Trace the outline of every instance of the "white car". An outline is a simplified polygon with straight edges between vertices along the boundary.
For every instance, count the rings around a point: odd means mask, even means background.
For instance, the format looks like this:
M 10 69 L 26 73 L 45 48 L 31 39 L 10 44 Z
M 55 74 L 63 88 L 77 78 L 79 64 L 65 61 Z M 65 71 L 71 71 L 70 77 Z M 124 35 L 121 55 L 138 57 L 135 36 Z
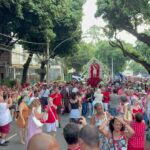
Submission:
M 81 77 L 76 75 L 72 75 L 72 79 L 74 79 L 78 81 L 83 81 L 85 80 Z

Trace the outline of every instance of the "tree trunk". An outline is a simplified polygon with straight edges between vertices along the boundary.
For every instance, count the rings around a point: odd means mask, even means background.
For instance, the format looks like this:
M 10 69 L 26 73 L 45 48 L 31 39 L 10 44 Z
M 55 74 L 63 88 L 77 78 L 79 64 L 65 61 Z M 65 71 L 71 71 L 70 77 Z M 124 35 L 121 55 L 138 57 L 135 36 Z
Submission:
M 28 58 L 26 62 L 23 66 L 23 70 L 22 77 L 21 85 L 23 86 L 23 84 L 27 82 L 27 75 L 29 66 L 33 56 L 33 53 L 29 53 L 29 54 Z
M 136 62 L 140 64 L 146 69 L 149 74 L 150 74 L 150 63 L 145 60 L 145 59 L 140 57 L 140 54 L 136 53 L 138 54 L 135 54 L 131 52 L 124 47 L 122 42 L 120 40 L 116 39 L 117 42 L 113 42 L 111 41 L 109 42 L 112 47 L 116 47 L 120 48 L 125 56 L 127 56 Z
M 41 64 L 40 71 L 41 69 L 40 74 L 40 81 L 43 82 L 45 78 L 46 72 L 46 67 L 45 69 L 46 61 L 42 61 Z
M 144 33 L 139 33 L 134 29 L 127 26 L 123 26 L 123 29 L 127 31 L 129 33 L 136 37 L 139 41 L 141 41 L 146 44 L 150 47 L 150 36 Z

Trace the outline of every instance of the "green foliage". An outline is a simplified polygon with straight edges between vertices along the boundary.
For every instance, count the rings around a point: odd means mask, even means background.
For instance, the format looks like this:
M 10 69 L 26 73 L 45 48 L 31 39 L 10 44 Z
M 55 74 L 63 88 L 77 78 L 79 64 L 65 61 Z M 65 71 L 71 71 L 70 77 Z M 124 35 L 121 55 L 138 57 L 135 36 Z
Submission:
M 127 28 L 136 29 L 138 25 L 149 23 L 150 19 L 150 7 L 149 0 L 128 0 L 97 0 L 97 4 L 98 8 L 96 15 L 97 17 L 102 16 L 103 19 L 108 22 L 108 27 L 111 29 L 115 30 L 117 29 L 122 30 Z
M 81 71 L 83 66 L 88 63 L 88 62 L 94 55 L 94 49 L 95 49 L 94 45 L 90 44 L 92 43 L 88 43 L 80 42 L 82 43 L 78 44 L 77 48 L 77 52 L 76 52 L 73 54 L 67 57 L 66 56 L 65 63 L 68 68 L 69 69 L 73 68 L 77 71 L 79 72 Z
M 117 43 L 116 46 L 120 48 L 123 52 L 124 54 L 129 56 L 130 58 L 139 63 L 143 65 L 150 74 L 150 59 L 149 61 L 150 52 L 148 47 L 150 47 L 150 43 L 149 28 L 148 29 L 150 22 L 150 4 L 149 0 L 101 0 L 97 0 L 97 6 L 98 8 L 96 13 L 96 17 L 102 17 L 107 23 L 107 24 L 104 30 L 105 30 L 105 34 L 110 38 L 114 38 L 117 32 L 120 31 L 124 30 L 128 32 L 137 38 L 137 46 L 135 47 L 125 47 L 119 42 L 119 46 L 117 41 L 116 39 Z M 143 26 L 142 32 L 139 32 L 139 27 Z M 138 42 L 140 41 L 144 43 L 142 43 Z
M 60 13 L 60 17 L 59 15 L 55 23 L 54 30 L 56 37 L 52 43 L 52 49 L 57 45 L 66 39 L 70 38 L 68 37 L 72 37 L 72 38 L 64 43 L 59 47 L 55 50 L 54 56 L 57 55 L 63 57 L 69 54 L 71 54 L 75 52 L 77 48 L 77 44 L 78 44 L 81 38 L 81 27 L 82 11 L 82 7 L 85 1 L 86 0 L 75 0 L 77 1 L 71 0 L 66 0 L 61 3 L 65 4 L 64 3 L 65 2 L 66 5 L 65 6 Z
M 94 57 L 107 66 L 107 68 L 111 69 L 112 62 L 112 58 L 113 58 L 114 68 L 114 72 L 116 73 L 120 71 L 123 71 L 125 64 L 126 60 L 128 60 L 128 59 L 126 56 L 125 58 L 122 52 L 121 52 L 119 48 L 113 48 L 109 45 L 108 41 L 99 41 L 98 43 L 94 44 L 82 42 L 78 45 L 78 51 L 72 55 L 71 55 L 65 59 L 65 64 L 67 65 L 68 69 L 74 68 L 75 70 L 79 72 L 82 71 L 84 65 L 85 65 Z
M 101 38 L 105 36 L 101 33 L 104 33 L 102 32 L 102 28 L 98 26 L 94 25 L 86 32 L 88 33 L 84 34 L 89 38 L 91 39 L 91 43 L 96 44 L 94 43 L 98 43 L 98 42 L 103 39 Z
M 17 80 L 6 79 L 4 80 L 3 80 L 1 84 L 4 85 L 9 86 L 7 87 L 14 88 L 12 87 L 16 86 L 17 82 Z
M 137 42 L 136 47 L 135 48 L 138 54 L 140 54 L 141 58 L 142 56 L 144 60 L 150 63 L 150 47 L 145 44 L 141 42 Z
M 30 41 L 44 43 L 50 40 L 50 51 L 59 43 L 69 37 L 75 36 L 78 38 L 74 38 L 70 42 L 66 42 L 65 45 L 61 46 L 55 51 L 53 55 L 65 55 L 72 50 L 73 50 L 74 46 L 73 45 L 80 40 L 80 24 L 82 16 L 82 6 L 85 0 L 65 0 L 61 1 L 55 0 L 46 0 L 42 1 L 38 0 L 0 0 L 0 32 L 16 38 L 16 39 L 20 39 Z M 43 53 L 46 49 L 46 45 L 37 45 L 29 43 L 21 43 L 25 49 L 31 52 L 36 53 Z M 0 35 L 0 43 L 7 45 L 11 45 L 14 41 L 10 38 L 7 38 Z M 77 32 L 76 36 L 74 34 Z
M 67 55 L 73 51 L 76 51 L 76 44 L 80 41 L 81 31 L 81 27 L 80 23 L 82 18 L 82 7 L 85 1 L 86 0 L 75 0 L 77 1 L 71 0 L 43 0 L 45 1 L 37 0 L 0 0 L 0 33 L 3 33 L 12 37 L 12 38 L 5 37 L 0 34 L 0 44 L 4 44 L 6 46 L 10 46 L 14 45 L 18 38 L 20 40 L 30 41 L 38 43 L 43 43 L 50 42 L 50 47 L 49 49 L 50 53 L 50 57 L 53 58 L 56 56 L 63 56 Z M 45 44 L 36 44 L 25 42 L 19 42 L 23 45 L 24 49 L 29 51 L 29 56 L 24 66 L 23 72 L 22 83 L 26 82 L 26 78 L 29 65 L 31 61 L 33 54 L 39 54 L 44 56 L 46 55 L 47 45 Z M 71 39 L 64 43 L 56 49 L 55 49 L 60 43 L 69 38 Z M 47 60 L 42 60 L 42 62 L 45 61 L 45 65 Z
M 141 65 L 133 61 L 129 64 L 129 68 L 134 71 L 132 72 L 135 74 L 143 73 L 147 73 L 146 69 Z
M 125 58 L 122 52 L 121 52 L 119 48 L 115 48 L 111 47 L 107 41 L 102 41 L 98 43 L 97 43 L 95 55 L 96 58 L 104 64 L 110 69 L 112 68 L 112 60 L 113 58 L 114 69 L 114 73 L 116 73 L 120 71 L 123 71 L 125 64 L 125 63 L 128 58 L 126 56 Z

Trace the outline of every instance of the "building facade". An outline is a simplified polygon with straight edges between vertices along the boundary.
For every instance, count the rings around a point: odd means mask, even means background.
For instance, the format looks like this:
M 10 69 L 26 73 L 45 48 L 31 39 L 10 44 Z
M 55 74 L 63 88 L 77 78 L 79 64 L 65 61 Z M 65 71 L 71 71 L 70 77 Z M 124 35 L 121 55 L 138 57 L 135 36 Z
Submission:
M 11 52 L 0 51 L 0 81 L 7 79 L 17 79 L 19 83 L 21 80 L 23 70 L 23 66 L 25 63 L 28 57 L 28 51 L 24 50 L 22 46 L 18 44 L 17 43 Z M 33 82 L 39 81 L 40 77 L 39 71 L 40 66 L 40 62 L 38 57 L 35 55 L 34 54 L 28 70 L 27 81 L 29 82 Z M 54 61 L 56 63 L 52 63 L 50 66 L 48 75 L 49 77 L 47 78 L 51 81 L 57 80 L 61 80 L 64 79 L 63 69 L 62 69 L 61 65 L 57 63 Z

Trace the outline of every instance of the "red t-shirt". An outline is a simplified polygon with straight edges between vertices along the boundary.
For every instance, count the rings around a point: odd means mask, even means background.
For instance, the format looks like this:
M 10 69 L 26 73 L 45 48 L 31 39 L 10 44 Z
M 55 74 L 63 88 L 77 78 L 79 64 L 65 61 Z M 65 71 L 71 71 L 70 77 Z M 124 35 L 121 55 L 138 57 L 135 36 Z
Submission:
M 47 123 L 53 123 L 57 120 L 55 119 L 58 119 L 57 112 L 56 114 L 56 109 L 52 106 L 46 105 L 45 107 L 45 111 L 46 109 L 48 114 L 48 118 L 46 122 Z
M 105 103 L 109 103 L 110 99 L 110 93 L 108 91 L 104 91 L 103 93 L 102 91 L 103 97 L 103 102 Z
M 128 150 L 144 150 L 145 140 L 144 142 L 145 133 L 145 129 L 146 127 L 144 122 L 142 121 L 141 123 L 133 122 L 132 121 L 131 126 L 135 132 L 135 134 L 129 139 L 128 144 Z
M 62 95 L 59 93 L 55 93 L 57 94 L 53 93 L 49 96 L 52 98 L 53 98 L 53 104 L 57 106 L 58 108 L 58 106 L 62 106 Z

